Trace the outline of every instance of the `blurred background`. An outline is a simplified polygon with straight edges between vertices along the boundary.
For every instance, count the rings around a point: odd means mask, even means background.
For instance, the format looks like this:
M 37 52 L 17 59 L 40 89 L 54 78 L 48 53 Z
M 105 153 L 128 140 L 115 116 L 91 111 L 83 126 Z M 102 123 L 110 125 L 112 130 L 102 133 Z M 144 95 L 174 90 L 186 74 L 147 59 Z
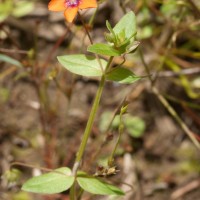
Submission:
M 167 200 L 171 199 L 186 200 L 200 200 L 200 176 L 200 159 L 199 150 L 189 138 L 180 125 L 168 111 L 171 107 L 175 110 L 182 121 L 182 125 L 192 134 L 196 141 L 200 141 L 200 18 L 200 0 L 104 0 L 99 2 L 99 8 L 86 10 L 81 13 L 94 42 L 105 42 L 104 34 L 107 30 L 105 23 L 107 19 L 113 26 L 127 12 L 131 10 L 135 12 L 137 20 L 137 39 L 140 43 L 136 52 L 127 56 L 124 66 L 132 70 L 137 76 L 145 76 L 141 80 L 131 85 L 124 85 L 108 82 L 104 90 L 100 106 L 84 158 L 83 169 L 89 173 L 94 174 L 98 166 L 105 165 L 118 137 L 118 129 L 119 121 L 117 116 L 113 122 L 109 131 L 107 129 L 114 113 L 126 96 L 129 104 L 127 113 L 124 117 L 125 130 L 115 157 L 115 162 L 119 172 L 113 176 L 104 178 L 125 190 L 127 195 L 118 199 L 133 200 Z M 56 56 L 70 54 L 87 53 L 87 47 L 90 43 L 81 24 L 80 19 L 76 19 L 74 24 L 66 23 L 62 12 L 48 12 L 48 0 L 0 0 L 0 175 L 0 200 L 65 200 L 69 199 L 68 191 L 61 194 L 49 196 L 35 195 L 21 191 L 21 186 L 28 178 L 41 173 L 40 167 L 52 169 L 64 166 L 72 167 L 98 85 L 98 79 L 76 76 L 61 67 L 57 61 Z M 85 192 L 82 199 L 117 199 L 117 197 L 91 196 Z M 123 57 L 115 57 L 113 66 L 123 63 Z M 160 95 L 170 103 L 164 106 Z M 150 72 L 152 81 L 147 77 Z

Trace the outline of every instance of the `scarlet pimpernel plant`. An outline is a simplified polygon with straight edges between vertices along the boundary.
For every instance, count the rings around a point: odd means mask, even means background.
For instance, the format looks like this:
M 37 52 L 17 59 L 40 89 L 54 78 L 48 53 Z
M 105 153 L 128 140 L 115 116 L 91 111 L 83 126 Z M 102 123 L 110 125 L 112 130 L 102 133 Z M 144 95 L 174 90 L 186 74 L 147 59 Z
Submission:
M 48 6 L 48 9 L 51 11 L 63 11 L 65 17 L 68 22 L 72 22 L 74 19 L 79 9 L 95 8 L 97 7 L 97 3 L 96 0 L 51 0 Z
M 88 48 L 88 52 L 93 53 L 94 56 L 90 55 L 90 56 L 84 54 L 66 55 L 59 56 L 57 57 L 60 64 L 66 69 L 72 73 L 83 76 L 92 77 L 99 77 L 100 80 L 99 85 L 91 110 L 85 130 L 83 134 L 80 146 L 77 152 L 73 168 L 71 169 L 67 167 L 61 167 L 50 172 L 32 178 L 23 184 L 22 190 L 42 194 L 50 194 L 59 193 L 64 191 L 70 189 L 70 199 L 73 200 L 79 198 L 75 194 L 80 194 L 80 191 L 87 191 L 92 194 L 99 195 L 124 195 L 124 191 L 117 187 L 106 182 L 99 178 L 99 176 L 113 175 L 118 172 L 114 163 L 114 157 L 115 151 L 120 141 L 123 131 L 123 126 L 122 119 L 119 128 L 119 137 L 115 146 L 109 157 L 107 166 L 104 168 L 103 173 L 96 173 L 95 176 L 88 174 L 84 171 L 80 171 L 81 165 L 87 144 L 98 108 L 99 106 L 100 100 L 106 81 L 112 81 L 121 84 L 131 84 L 140 79 L 140 77 L 136 76 L 132 71 L 124 67 L 122 63 L 113 68 L 112 63 L 116 56 L 122 56 L 125 58 L 126 54 L 133 53 L 139 44 L 135 39 L 136 33 L 136 18 L 134 13 L 131 11 L 124 15 L 121 19 L 113 28 L 107 20 L 106 25 L 109 31 L 105 35 L 106 43 L 91 44 Z M 49 10 L 56 11 L 64 11 L 65 15 L 67 21 L 72 22 L 79 9 L 91 8 L 97 6 L 97 2 L 94 0 L 51 0 L 49 4 Z M 122 105 L 120 112 L 120 120 L 127 109 L 127 105 Z M 102 55 L 108 59 L 101 59 Z M 78 183 L 79 187 L 75 187 Z M 81 188 L 79 192 L 77 188 Z

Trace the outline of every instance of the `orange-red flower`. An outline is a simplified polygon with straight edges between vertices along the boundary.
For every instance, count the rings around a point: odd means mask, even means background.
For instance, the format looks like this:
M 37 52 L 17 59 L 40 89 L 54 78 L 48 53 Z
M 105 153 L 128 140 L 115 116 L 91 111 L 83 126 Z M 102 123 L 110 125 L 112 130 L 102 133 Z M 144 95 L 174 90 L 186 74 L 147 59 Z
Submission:
M 97 3 L 96 0 L 51 0 L 48 6 L 48 9 L 51 11 L 64 11 L 64 13 L 65 17 L 68 22 L 72 22 L 74 19 L 79 9 L 82 9 L 93 8 L 97 7 Z

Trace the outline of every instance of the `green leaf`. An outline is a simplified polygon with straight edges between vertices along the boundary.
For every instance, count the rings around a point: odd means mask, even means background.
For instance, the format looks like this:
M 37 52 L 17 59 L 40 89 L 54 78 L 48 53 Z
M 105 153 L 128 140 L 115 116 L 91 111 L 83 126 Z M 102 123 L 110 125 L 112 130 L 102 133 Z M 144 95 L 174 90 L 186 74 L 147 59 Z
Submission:
M 110 33 L 105 33 L 105 38 L 109 44 L 110 42 L 114 47 L 107 45 L 108 46 L 104 45 L 105 47 L 101 46 L 97 46 L 94 50 L 94 48 L 92 49 L 93 51 L 91 52 L 99 53 L 103 55 L 107 55 L 114 56 L 120 55 L 126 53 L 131 53 L 136 49 L 139 44 L 137 41 L 137 43 L 133 43 L 135 39 L 136 31 L 136 19 L 135 14 L 131 11 L 122 17 L 120 21 L 116 24 L 114 28 L 113 29 L 108 21 L 106 21 L 106 25 Z
M 75 178 L 72 176 L 71 175 L 71 171 L 69 168 L 65 167 L 61 168 L 59 168 L 54 171 L 38 176 L 34 177 L 30 179 L 25 183 L 23 184 L 22 189 L 22 190 L 35 193 L 48 194 L 53 194 L 62 192 L 70 188 L 74 182 Z
M 88 176 L 88 175 L 84 173 L 78 174 L 77 180 L 81 188 L 88 192 L 93 193 L 91 194 L 106 195 L 124 195 L 124 192 L 120 189 L 110 184 L 103 182 L 96 178 L 92 176 Z
M 106 24 L 107 28 L 110 32 L 112 34 L 108 34 L 111 35 L 107 37 L 110 37 L 107 39 L 111 42 L 115 42 L 116 40 L 116 36 L 114 31 L 112 27 L 111 26 L 111 25 L 108 20 L 106 20 Z
M 105 33 L 105 39 L 110 43 L 116 44 L 117 42 L 117 36 L 116 36 L 114 31 L 113 30 L 113 29 L 110 24 L 108 20 L 106 20 L 106 24 L 107 28 L 110 32 L 111 33 Z
M 111 71 L 106 74 L 106 79 L 112 81 L 114 81 L 120 83 L 129 84 L 134 82 L 140 79 L 140 77 L 136 76 L 133 72 L 128 69 L 121 67 L 117 67 L 115 68 Z
M 22 64 L 18 61 L 17 60 L 5 55 L 1 54 L 0 55 L 0 61 L 6 62 L 18 67 L 22 67 Z
M 141 118 L 137 117 L 134 117 L 129 115 L 127 116 L 126 117 L 124 121 L 126 128 L 128 132 L 132 137 L 136 137 L 137 138 L 142 136 L 144 132 L 146 127 L 145 123 Z
M 135 14 L 131 11 L 129 12 L 121 18 L 121 20 L 117 23 L 113 29 L 113 30 L 115 33 L 115 35 L 118 35 L 123 33 L 125 37 L 125 38 L 129 39 L 135 35 L 136 33 L 136 19 Z
M 92 76 L 102 76 L 103 73 L 99 63 L 98 62 L 95 57 L 90 56 L 86 56 L 82 54 L 78 55 L 74 55 L 58 56 L 58 60 L 62 66 L 71 72 L 79 75 L 91 77 Z M 105 60 L 101 59 L 100 60 L 100 61 L 104 70 L 107 64 L 107 63 Z
M 118 50 L 116 49 L 112 46 L 108 44 L 99 43 L 89 46 L 87 50 L 90 52 L 102 55 L 113 56 L 120 56 L 122 53 Z

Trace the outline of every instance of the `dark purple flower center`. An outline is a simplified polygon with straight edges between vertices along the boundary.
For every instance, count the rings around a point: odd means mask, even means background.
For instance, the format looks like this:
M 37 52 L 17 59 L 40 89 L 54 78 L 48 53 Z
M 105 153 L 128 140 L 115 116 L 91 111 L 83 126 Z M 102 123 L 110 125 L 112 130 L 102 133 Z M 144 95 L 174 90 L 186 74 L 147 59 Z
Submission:
M 80 1 L 81 0 L 66 0 L 65 3 L 66 6 L 69 7 L 77 7 L 79 5 Z

